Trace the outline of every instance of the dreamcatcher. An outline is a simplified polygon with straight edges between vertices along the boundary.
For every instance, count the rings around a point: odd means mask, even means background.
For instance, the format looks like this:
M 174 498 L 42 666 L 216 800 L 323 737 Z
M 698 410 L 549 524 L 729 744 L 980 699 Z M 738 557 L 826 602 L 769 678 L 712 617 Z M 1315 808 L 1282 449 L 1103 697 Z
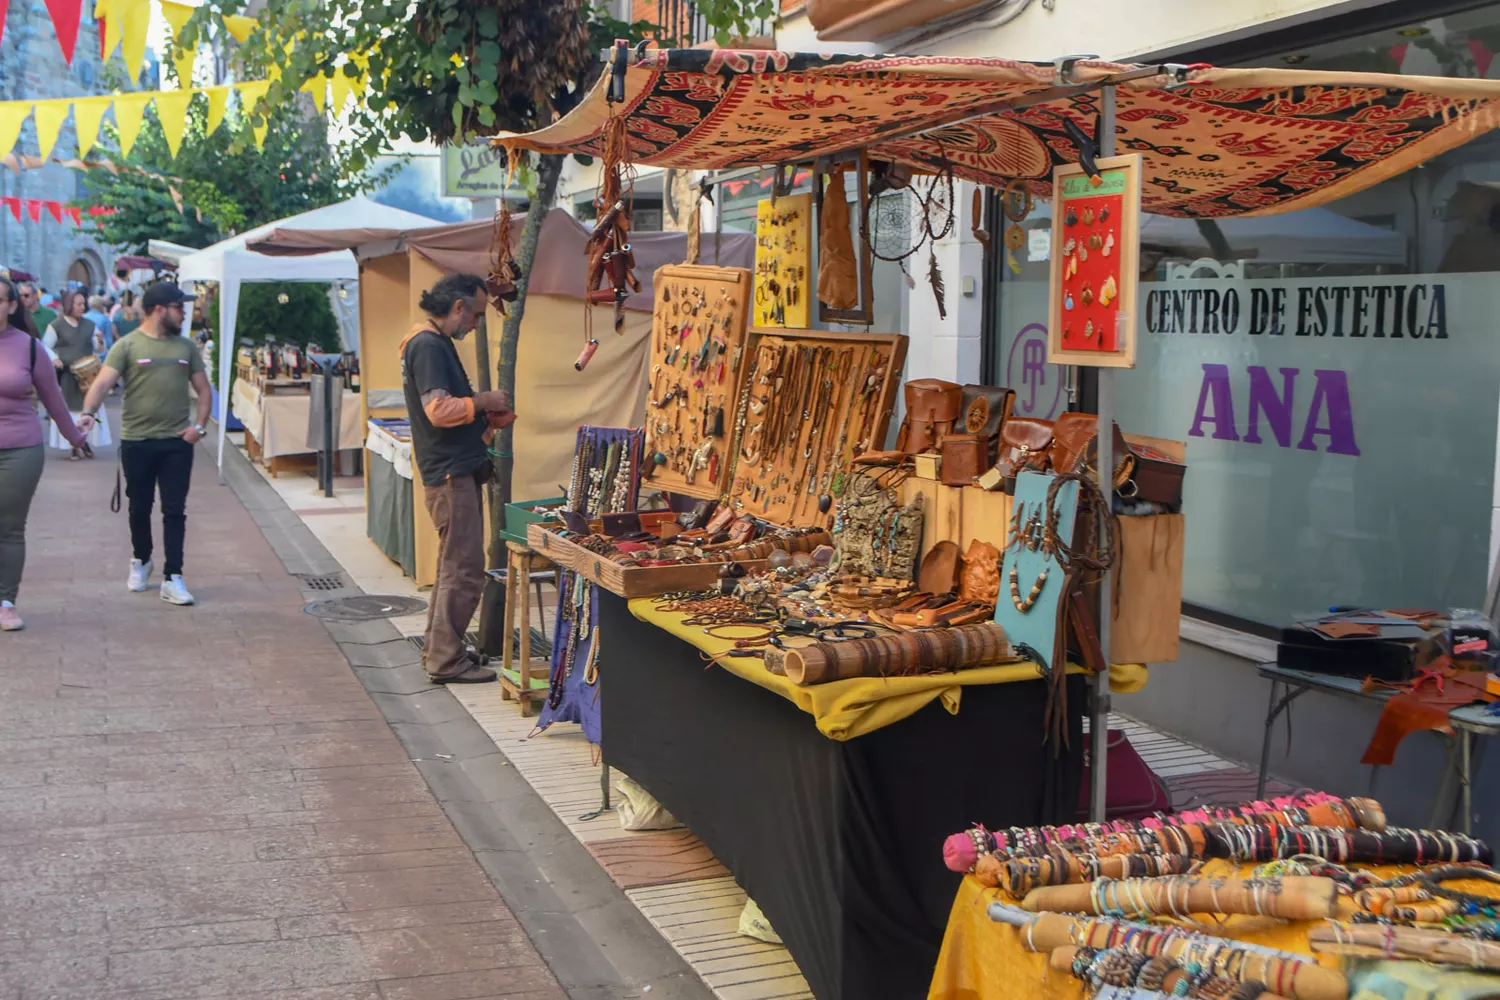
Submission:
M 881 195 L 870 198 L 862 207 L 861 236 L 872 257 L 900 265 L 909 287 L 916 285 L 904 262 L 926 245 L 929 249 L 927 278 L 933 290 L 941 318 L 947 319 L 946 288 L 935 254 L 935 244 L 949 235 L 955 229 L 957 209 L 952 166 L 944 154 L 942 167 L 927 178 L 925 184 L 901 175 L 897 165 L 888 165 L 884 174 L 885 186 L 904 188 L 916 204 L 910 204 L 904 195 Z

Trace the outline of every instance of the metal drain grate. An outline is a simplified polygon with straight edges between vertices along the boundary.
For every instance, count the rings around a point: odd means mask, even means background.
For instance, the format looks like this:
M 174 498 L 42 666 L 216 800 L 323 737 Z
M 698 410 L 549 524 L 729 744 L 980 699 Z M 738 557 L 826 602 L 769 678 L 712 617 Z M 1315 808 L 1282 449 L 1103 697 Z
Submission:
M 295 574 L 306 589 L 317 591 L 332 591 L 342 589 L 347 585 L 340 574 L 334 574 Z
M 387 595 L 357 595 L 314 602 L 304 605 L 304 612 L 319 618 L 338 621 L 368 621 L 398 617 L 417 613 L 426 610 L 427 604 L 422 600 L 403 596 Z

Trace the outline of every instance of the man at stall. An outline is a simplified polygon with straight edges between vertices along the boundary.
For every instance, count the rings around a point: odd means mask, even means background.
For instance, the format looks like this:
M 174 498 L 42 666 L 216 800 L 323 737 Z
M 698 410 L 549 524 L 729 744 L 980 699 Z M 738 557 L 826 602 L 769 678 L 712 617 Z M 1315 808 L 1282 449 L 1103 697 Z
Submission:
M 497 680 L 497 672 L 482 665 L 464 642 L 484 586 L 485 548 L 482 490 L 493 474 L 487 444 L 493 430 L 515 421 L 507 393 L 496 390 L 474 393 L 454 343 L 473 331 L 487 307 L 485 280 L 473 274 L 446 275 L 420 297 L 419 305 L 429 317 L 411 330 L 401 344 L 403 391 L 410 421 L 414 458 L 423 482 L 426 506 L 438 533 L 439 548 L 435 582 L 430 595 L 422 665 L 433 683 L 483 683 Z

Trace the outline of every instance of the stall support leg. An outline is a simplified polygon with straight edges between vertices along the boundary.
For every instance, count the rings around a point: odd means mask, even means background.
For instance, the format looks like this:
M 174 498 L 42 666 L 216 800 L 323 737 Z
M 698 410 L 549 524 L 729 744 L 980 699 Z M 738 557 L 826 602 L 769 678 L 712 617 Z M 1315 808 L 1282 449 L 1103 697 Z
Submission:
M 509 671 L 513 665 L 515 637 L 514 632 L 516 597 L 515 593 L 518 570 L 516 554 L 507 548 L 507 562 L 505 578 L 505 606 L 502 641 L 501 663 L 503 671 Z M 511 700 L 511 694 L 502 678 L 501 686 L 502 700 Z
M 577 818 L 581 822 L 587 822 L 595 819 L 612 809 L 610 787 L 611 769 L 607 762 L 601 759 L 601 802 L 598 809 L 581 815 Z
M 1270 699 L 1265 723 L 1256 790 L 1256 801 L 1263 801 L 1270 762 L 1271 740 L 1274 723 L 1279 711 L 1277 703 L 1279 684 L 1275 679 L 1270 682 Z
M 529 618 L 530 612 L 530 585 L 529 578 L 532 561 L 531 553 L 527 552 L 512 556 L 517 589 L 520 599 L 520 634 L 517 640 L 520 644 L 518 673 L 520 682 L 518 698 L 523 717 L 531 717 L 533 709 L 533 701 L 531 695 L 531 651 Z
M 1098 632 L 1106 667 L 1092 678 L 1092 696 L 1090 700 L 1090 772 L 1091 780 L 1089 817 L 1092 822 L 1104 822 L 1107 810 L 1107 774 L 1108 718 L 1111 708 L 1108 673 L 1111 652 L 1112 580 L 1110 573 L 1106 571 L 1100 578 Z M 1101 367 L 1098 371 L 1097 441 L 1099 489 L 1107 508 L 1099 513 L 1097 528 L 1103 546 L 1107 528 L 1106 519 L 1112 515 L 1114 458 L 1112 454 L 1113 434 L 1114 389 L 1111 369 Z M 1114 86 L 1104 86 L 1100 93 L 1096 140 L 1100 157 L 1115 156 L 1116 92 Z

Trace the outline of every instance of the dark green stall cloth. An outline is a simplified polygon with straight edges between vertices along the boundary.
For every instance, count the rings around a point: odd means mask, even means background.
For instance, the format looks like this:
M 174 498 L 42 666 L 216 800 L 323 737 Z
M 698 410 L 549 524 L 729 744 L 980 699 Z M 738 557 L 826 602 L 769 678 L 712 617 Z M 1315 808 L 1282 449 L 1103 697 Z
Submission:
M 369 485 L 367 507 L 367 534 L 388 557 L 400 565 L 408 577 L 415 577 L 415 543 L 413 482 L 397 473 L 392 463 L 367 449 L 366 458 Z

